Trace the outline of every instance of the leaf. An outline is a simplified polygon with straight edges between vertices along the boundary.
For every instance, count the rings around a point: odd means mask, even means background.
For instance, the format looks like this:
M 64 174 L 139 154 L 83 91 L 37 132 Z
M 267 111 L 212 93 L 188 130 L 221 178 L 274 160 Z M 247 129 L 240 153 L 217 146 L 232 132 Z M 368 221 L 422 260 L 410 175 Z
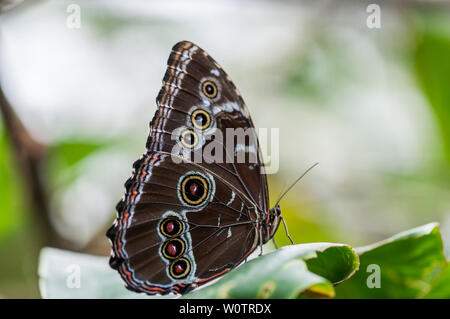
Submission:
M 330 298 L 336 296 L 340 298 L 450 298 L 450 270 L 443 252 L 443 244 L 437 223 L 431 223 L 398 234 L 380 242 L 355 249 L 359 257 L 351 247 L 343 244 L 319 243 L 286 246 L 250 261 L 233 270 L 215 282 L 183 296 L 185 298 L 298 298 L 311 297 Z M 46 298 L 151 298 L 127 290 L 118 274 L 109 267 L 107 258 L 87 255 L 50 248 L 44 248 L 41 253 L 39 269 L 41 295 Z M 368 267 L 372 265 L 379 266 L 380 288 L 369 288 L 368 278 L 377 271 L 377 267 Z
M 431 299 L 450 299 L 450 268 L 447 262 L 447 265 L 445 269 L 440 273 L 438 278 L 433 282 L 431 290 L 424 296 L 424 298 Z
M 337 298 L 415 298 L 422 297 L 432 288 L 432 283 L 446 265 L 446 261 L 443 251 L 443 244 L 437 223 L 432 223 L 397 234 L 390 238 L 368 246 L 357 248 L 356 251 L 360 258 L 360 269 L 348 281 L 337 287 Z M 369 284 L 375 277 L 379 268 L 380 288 L 370 288 Z
M 108 258 L 77 253 L 67 251 L 53 248 L 43 248 L 40 254 L 38 274 L 39 274 L 39 286 L 41 294 L 43 298 L 99 298 L 146 298 L 147 296 L 135 293 L 126 289 L 123 282 L 118 273 L 109 267 Z
M 293 298 L 303 296 L 330 298 L 334 296 L 333 284 L 328 279 L 333 278 L 338 281 L 346 280 L 358 267 L 358 258 L 350 246 L 340 244 L 316 243 L 284 247 L 255 259 L 232 271 L 214 284 L 184 295 L 189 298 Z M 132 292 L 126 289 L 122 280 L 115 270 L 110 269 L 107 257 L 94 256 L 45 247 L 41 252 L 39 266 L 40 288 L 42 297 L 47 298 L 173 298 L 174 296 L 160 296 L 152 297 Z M 308 270 L 308 266 L 321 271 L 322 277 Z M 337 270 L 340 276 L 329 272 Z M 322 269 L 322 265 L 333 264 Z
M 286 246 L 250 261 L 225 275 L 222 279 L 213 284 L 187 294 L 183 298 L 295 298 L 306 296 L 329 298 L 334 296 L 333 284 L 345 280 L 353 274 L 358 267 L 358 257 L 350 246 L 342 244 L 324 243 L 314 243 L 309 244 Z
M 441 131 L 443 145 L 447 160 L 450 163 L 450 93 L 448 81 L 450 70 L 450 36 L 448 19 L 448 15 L 442 15 L 439 13 L 432 15 L 424 15 L 424 19 L 420 25 L 420 34 L 414 50 L 414 54 L 415 70 L 420 84 L 429 102 Z
M 9 234 L 13 233 L 24 221 L 24 208 L 22 204 L 21 177 L 16 171 L 13 159 L 11 156 L 10 146 L 7 140 L 7 137 L 2 126 L 0 124 L 0 190 L 1 194 L 0 207 L 0 240 L 4 238 Z

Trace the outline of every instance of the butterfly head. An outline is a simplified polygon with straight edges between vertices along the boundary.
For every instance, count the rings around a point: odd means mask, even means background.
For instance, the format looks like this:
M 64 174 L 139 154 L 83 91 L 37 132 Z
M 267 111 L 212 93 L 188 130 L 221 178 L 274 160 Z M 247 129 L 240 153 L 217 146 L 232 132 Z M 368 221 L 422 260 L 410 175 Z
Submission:
M 278 217 L 281 216 L 281 209 L 279 205 L 277 205 L 271 209 L 270 212 L 272 214 Z
M 266 242 L 273 238 L 277 230 L 281 220 L 281 209 L 279 205 L 276 205 L 276 206 L 270 209 L 268 214 L 267 217 L 267 230 L 265 236 L 265 242 Z

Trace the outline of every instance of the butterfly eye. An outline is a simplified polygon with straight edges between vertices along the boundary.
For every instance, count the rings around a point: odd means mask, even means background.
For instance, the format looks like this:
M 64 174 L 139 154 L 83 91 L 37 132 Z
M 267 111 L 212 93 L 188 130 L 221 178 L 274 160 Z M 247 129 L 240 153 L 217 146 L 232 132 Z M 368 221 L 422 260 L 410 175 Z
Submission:
M 203 130 L 209 127 L 211 123 L 211 118 L 209 114 L 205 111 L 201 109 L 197 109 L 192 113 L 191 118 L 192 123 L 194 127 L 198 129 Z
M 194 148 L 198 143 L 198 137 L 196 133 L 194 131 L 190 130 L 184 130 L 180 136 L 180 140 L 183 145 L 189 148 Z
M 175 238 L 175 239 L 170 240 L 165 243 L 162 248 L 162 253 L 166 258 L 171 259 L 175 259 L 183 254 L 185 249 L 185 245 L 183 241 L 179 238 Z
M 160 225 L 160 233 L 166 237 L 173 237 L 179 235 L 183 230 L 183 226 L 181 222 L 177 219 L 173 218 L 167 218 L 162 221 Z
M 180 190 L 182 199 L 188 204 L 197 206 L 202 204 L 205 200 L 207 196 L 208 192 L 208 184 L 206 180 L 202 176 L 196 175 L 186 176 L 182 181 Z
M 209 80 L 206 81 L 202 83 L 202 91 L 205 96 L 211 99 L 214 99 L 217 95 L 218 92 L 216 84 Z
M 170 273 L 171 276 L 177 279 L 183 278 L 187 276 L 189 274 L 190 270 L 190 262 L 185 258 L 181 258 L 171 263 L 169 267 Z

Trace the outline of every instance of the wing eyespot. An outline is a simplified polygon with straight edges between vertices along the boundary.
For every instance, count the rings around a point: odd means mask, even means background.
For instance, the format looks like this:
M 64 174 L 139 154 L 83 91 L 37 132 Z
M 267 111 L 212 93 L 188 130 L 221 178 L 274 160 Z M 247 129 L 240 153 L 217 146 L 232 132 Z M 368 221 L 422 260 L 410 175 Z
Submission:
M 203 130 L 204 130 L 210 127 L 211 123 L 211 117 L 209 113 L 202 109 L 196 109 L 191 115 L 191 121 L 193 125 L 196 129 Z
M 197 206 L 203 204 L 207 198 L 208 193 L 209 191 L 209 187 L 208 183 L 205 178 L 199 175 L 189 175 L 184 178 L 181 182 L 180 189 L 181 197 L 185 203 L 193 206 Z
M 202 237 L 187 216 L 197 216 L 201 224 L 210 222 L 199 215 L 205 212 L 217 211 L 215 204 L 227 201 L 223 209 L 227 211 L 231 208 L 236 214 L 236 220 L 257 218 L 258 214 L 244 209 L 244 205 L 262 205 L 267 191 L 264 178 L 259 180 L 263 187 L 255 188 L 253 184 L 247 183 L 247 174 L 259 173 L 251 166 L 230 174 L 242 177 L 242 184 L 246 185 L 240 205 L 231 185 L 222 181 L 227 180 L 228 174 L 214 174 L 215 170 L 209 172 L 198 165 L 179 165 L 176 170 L 164 158 L 168 157 L 174 143 L 166 143 L 166 133 L 171 133 L 170 139 L 177 145 L 177 152 L 187 158 L 190 152 L 208 145 L 208 136 L 221 131 L 223 118 L 237 120 L 229 125 L 245 128 L 252 127 L 250 117 L 242 99 L 231 80 L 214 60 L 200 48 L 189 42 L 181 42 L 174 47 L 169 59 L 163 86 L 157 98 L 158 110 L 150 123 L 151 133 L 147 142 L 147 152 L 144 157 L 133 165 L 134 169 L 132 177 L 127 184 L 126 197 L 118 206 L 119 215 L 114 228 L 108 234 L 112 241 L 113 251 L 111 258 L 111 265 L 120 272 L 129 289 L 150 294 L 184 293 L 219 276 L 241 262 L 254 249 L 255 235 L 248 236 L 242 244 L 247 252 L 239 261 L 230 256 L 230 262 L 224 262 L 207 269 L 211 272 L 206 276 L 201 275 L 204 260 L 197 256 L 197 243 Z M 134 230 L 127 236 L 127 231 L 142 220 L 152 222 L 152 233 L 148 235 L 157 242 L 152 252 L 159 261 L 145 264 L 152 269 L 143 268 L 142 260 L 146 257 L 139 251 L 139 256 L 134 255 L 136 246 L 130 241 L 125 240 L 135 236 Z M 142 200 L 138 208 L 137 201 L 127 201 L 145 190 L 134 187 L 139 182 L 160 183 L 171 188 L 173 198 L 166 203 L 159 203 L 160 199 Z M 237 232 L 228 227 L 227 242 L 234 243 Z M 231 189 L 231 197 L 222 197 L 224 190 Z M 170 174 L 170 180 L 159 181 L 166 174 Z M 162 195 L 166 191 L 155 188 L 151 189 Z M 147 232 L 137 229 L 137 233 L 147 236 Z M 136 214 L 144 209 L 147 216 Z M 245 251 L 239 246 L 239 251 L 241 255 Z M 227 245 L 227 249 L 234 249 L 233 245 Z M 230 210 L 229 218 L 235 218 Z M 220 213 L 217 222 L 220 226 Z M 175 121 L 182 124 L 172 125 Z M 174 108 L 182 112 L 173 112 Z M 225 217 L 221 224 L 226 224 Z M 212 226 L 216 227 L 215 218 Z M 258 148 L 257 142 L 253 147 Z
M 207 80 L 203 82 L 201 86 L 202 90 L 202 92 L 207 98 L 212 99 L 216 98 L 218 94 L 218 90 L 217 86 L 214 82 L 210 80 Z
M 176 279 L 180 279 L 186 277 L 189 273 L 191 269 L 191 266 L 189 261 L 185 258 L 179 258 L 179 259 L 172 262 L 169 267 L 169 272 L 172 277 Z
M 185 245 L 184 241 L 178 238 L 173 238 L 172 240 L 166 241 L 161 250 L 163 256 L 168 259 L 175 259 L 179 257 L 184 253 L 186 245 Z
M 161 222 L 160 227 L 160 231 L 162 235 L 169 238 L 174 237 L 182 233 L 183 231 L 183 225 L 180 220 L 179 220 L 175 218 L 166 218 Z
M 196 132 L 188 129 L 189 130 L 186 130 L 181 133 L 179 138 L 181 143 L 186 147 L 189 148 L 194 148 L 198 145 L 199 139 L 199 138 Z

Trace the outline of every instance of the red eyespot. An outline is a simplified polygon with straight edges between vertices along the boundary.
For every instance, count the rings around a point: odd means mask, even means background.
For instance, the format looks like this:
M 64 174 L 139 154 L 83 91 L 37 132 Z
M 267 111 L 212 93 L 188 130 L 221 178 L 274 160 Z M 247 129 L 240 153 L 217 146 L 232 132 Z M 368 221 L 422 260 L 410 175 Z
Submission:
M 168 221 L 165 226 L 166 233 L 169 234 L 173 233 L 175 228 L 175 225 L 173 221 Z
M 172 256 L 176 256 L 177 254 L 177 250 L 178 252 L 176 245 L 172 243 L 170 243 L 167 247 L 167 253 Z
M 179 259 L 174 261 L 170 264 L 169 269 L 170 274 L 172 277 L 177 279 L 186 277 L 190 272 L 191 270 L 191 266 L 189 261 L 185 258 L 181 258 Z
M 182 233 L 183 229 L 183 225 L 181 221 L 174 217 L 170 217 L 163 220 L 160 225 L 160 231 L 163 236 L 168 237 L 174 237 Z
M 198 184 L 196 183 L 192 183 L 189 187 L 190 193 L 194 196 L 196 195 L 198 188 Z
M 180 274 L 184 272 L 185 268 L 183 266 L 185 265 L 180 264 L 176 264 L 174 267 L 174 271 L 176 274 Z
M 196 174 L 192 174 L 192 175 L 185 177 L 181 182 L 180 188 L 181 194 L 183 201 L 190 205 L 198 206 L 203 204 L 207 199 L 208 191 L 209 191 L 208 187 L 208 183 L 206 179 L 202 176 Z
M 191 263 L 185 258 L 181 258 L 176 260 L 175 260 L 170 264 L 169 269 L 170 276 L 177 279 L 183 278 L 187 276 L 191 270 Z
M 165 258 L 170 259 L 175 259 L 183 254 L 185 250 L 185 244 L 183 240 L 179 238 L 174 238 L 164 243 L 162 249 L 162 253 Z

